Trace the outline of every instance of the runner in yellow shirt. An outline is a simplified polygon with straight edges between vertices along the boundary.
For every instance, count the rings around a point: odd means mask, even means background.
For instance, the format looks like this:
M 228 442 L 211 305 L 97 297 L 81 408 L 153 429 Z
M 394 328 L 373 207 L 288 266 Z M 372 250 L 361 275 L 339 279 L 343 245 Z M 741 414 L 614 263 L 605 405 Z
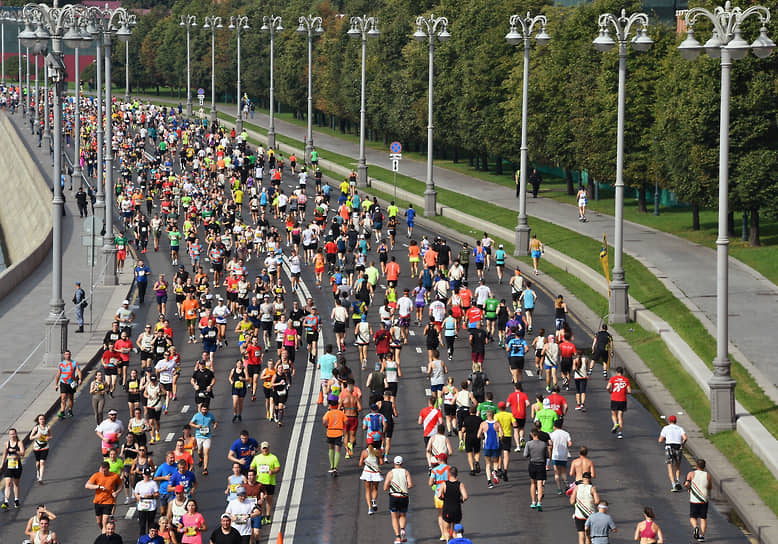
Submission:
M 501 466 L 497 471 L 499 476 L 505 481 L 508 482 L 508 470 L 511 447 L 511 438 L 513 434 L 513 429 L 517 424 L 516 420 L 511 411 L 506 411 L 506 403 L 502 401 L 498 403 L 498 411 L 495 415 L 495 419 L 501 425 L 503 432 L 502 438 L 500 440 L 500 447 L 502 451 Z

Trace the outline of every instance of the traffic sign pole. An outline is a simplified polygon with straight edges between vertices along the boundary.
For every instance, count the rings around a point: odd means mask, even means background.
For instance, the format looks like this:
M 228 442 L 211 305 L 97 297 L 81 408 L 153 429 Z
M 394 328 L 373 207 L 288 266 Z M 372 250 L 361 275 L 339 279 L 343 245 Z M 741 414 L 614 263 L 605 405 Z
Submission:
M 399 162 L 402 158 L 402 144 L 397 141 L 393 141 L 389 147 L 390 153 L 389 157 L 392 162 L 392 167 L 394 183 L 394 198 L 395 204 L 397 201 L 397 173 L 399 170 Z

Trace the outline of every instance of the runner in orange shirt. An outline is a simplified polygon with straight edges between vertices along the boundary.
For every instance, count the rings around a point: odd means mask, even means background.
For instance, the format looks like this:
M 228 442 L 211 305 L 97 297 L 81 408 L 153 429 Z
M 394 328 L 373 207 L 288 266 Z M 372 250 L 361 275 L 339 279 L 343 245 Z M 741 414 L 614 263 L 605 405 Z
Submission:
M 327 413 L 323 416 L 322 421 L 327 430 L 326 434 L 329 448 L 328 451 L 330 466 L 329 473 L 334 477 L 338 476 L 337 468 L 340 458 L 340 454 L 346 422 L 346 415 L 338 409 L 338 401 L 333 399 L 328 401 L 329 409 Z
M 418 264 L 420 260 L 420 247 L 414 239 L 409 242 L 408 253 L 408 257 L 410 268 L 410 272 L 412 278 L 418 276 Z
M 197 323 L 199 304 L 198 300 L 194 298 L 194 293 L 187 293 L 187 298 L 182 303 L 182 309 L 186 320 L 188 335 L 189 336 L 188 343 L 195 343 L 195 327 Z
M 393 254 L 390 258 L 390 262 L 386 266 L 386 275 L 387 283 L 389 287 L 395 287 L 397 284 L 400 272 L 400 265 L 396 262 L 396 258 Z

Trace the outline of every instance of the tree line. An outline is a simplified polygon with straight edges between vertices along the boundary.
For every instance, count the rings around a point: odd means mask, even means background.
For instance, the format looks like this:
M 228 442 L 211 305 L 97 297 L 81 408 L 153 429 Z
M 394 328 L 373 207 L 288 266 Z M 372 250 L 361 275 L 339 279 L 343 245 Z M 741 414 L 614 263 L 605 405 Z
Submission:
M 380 38 L 367 41 L 367 136 L 374 140 L 401 140 L 407 149 L 423 151 L 426 147 L 428 46 L 412 39 L 417 15 L 447 16 L 451 39 L 435 46 L 434 115 L 436 156 L 469 161 L 484 169 L 494 160 L 498 173 L 504 162 L 518 165 L 520 142 L 523 46 L 513 47 L 505 41 L 510 14 L 546 14 L 551 42 L 543 47 L 532 44 L 529 89 L 529 155 L 532 162 L 575 170 L 587 168 L 590 181 L 612 181 L 615 177 L 618 61 L 617 48 L 603 54 L 593 48 L 599 13 L 642 10 L 638 1 L 597 0 L 572 7 L 555 6 L 541 0 L 324 0 L 234 0 L 214 3 L 197 0 L 179 0 L 171 6 L 160 4 L 139 19 L 130 41 L 131 85 L 186 89 L 186 30 L 179 25 L 181 14 L 198 15 L 198 27 L 191 30 L 192 88 L 204 87 L 210 103 L 211 32 L 202 28 L 205 15 L 222 15 L 224 27 L 216 31 L 216 87 L 219 98 L 236 96 L 236 35 L 227 28 L 230 15 L 247 14 L 251 28 L 242 32 L 242 87 L 251 99 L 267 108 L 269 80 L 269 33 L 260 31 L 263 15 L 282 15 L 284 30 L 275 36 L 275 91 L 277 100 L 302 119 L 307 107 L 307 36 L 296 33 L 299 15 L 321 15 L 325 34 L 314 39 L 313 84 L 315 123 L 354 133 L 358 132 L 361 42 L 347 37 L 350 15 L 377 16 Z M 676 47 L 686 36 L 677 32 L 675 22 L 660 22 L 649 13 L 653 47 L 643 54 L 630 48 L 627 64 L 624 178 L 627 185 L 637 188 L 641 205 L 656 179 L 694 209 L 694 227 L 699 227 L 698 209 L 717 205 L 720 62 L 705 55 L 691 63 L 682 59 Z M 731 91 L 730 209 L 750 212 L 752 245 L 759 245 L 759 217 L 778 215 L 778 56 L 760 60 L 751 55 L 733 63 Z M 115 48 L 114 83 L 123 85 L 124 47 Z M 744 26 L 744 38 L 751 43 L 758 35 L 759 25 L 755 19 Z M 694 27 L 702 44 L 710 37 L 710 25 L 702 20 Z M 777 15 L 778 0 L 762 2 Z M 769 28 L 771 36 L 778 42 L 778 31 Z M 713 9 L 716 3 L 694 4 Z

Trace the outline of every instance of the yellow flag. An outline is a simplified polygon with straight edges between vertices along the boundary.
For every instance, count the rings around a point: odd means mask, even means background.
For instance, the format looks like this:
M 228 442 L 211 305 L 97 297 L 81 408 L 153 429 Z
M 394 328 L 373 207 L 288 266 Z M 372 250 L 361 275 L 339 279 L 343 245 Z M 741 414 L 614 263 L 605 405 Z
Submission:
M 606 233 L 603 233 L 601 250 L 599 255 L 601 264 L 607 281 L 609 286 L 610 279 L 609 274 L 609 268 L 608 249 Z

